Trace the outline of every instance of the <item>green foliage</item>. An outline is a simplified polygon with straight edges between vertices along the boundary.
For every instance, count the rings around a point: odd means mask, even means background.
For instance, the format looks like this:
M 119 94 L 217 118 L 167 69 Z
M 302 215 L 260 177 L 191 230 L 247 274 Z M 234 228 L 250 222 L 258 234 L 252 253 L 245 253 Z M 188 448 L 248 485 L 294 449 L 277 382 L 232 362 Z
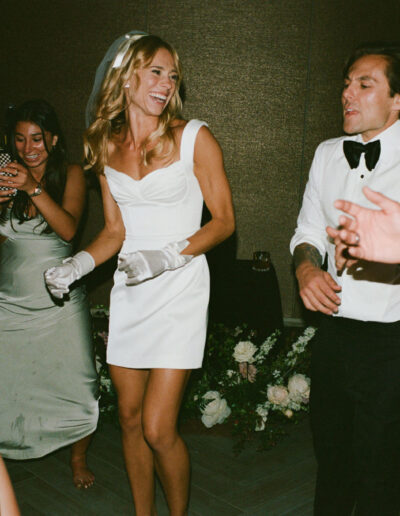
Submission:
M 308 410 L 309 383 L 308 377 L 310 354 L 307 345 L 315 333 L 315 328 L 309 327 L 303 331 L 295 330 L 287 331 L 283 336 L 278 330 L 271 334 L 264 342 L 260 342 L 255 332 L 244 325 L 234 328 L 229 328 L 222 324 L 210 325 L 202 370 L 193 373 L 186 392 L 181 413 L 181 419 L 201 418 L 207 427 L 226 421 L 230 422 L 236 451 L 240 451 L 248 440 L 258 439 L 260 448 L 265 449 L 276 444 L 288 424 L 296 421 L 300 412 Z M 273 394 L 275 386 L 279 386 L 278 393 Z M 283 395 L 282 399 L 277 398 L 276 394 Z
M 185 393 L 180 416 L 181 420 L 200 420 L 208 429 L 217 424 L 227 423 L 232 432 L 235 450 L 240 451 L 248 440 L 258 439 L 260 449 L 266 449 L 274 445 L 286 431 L 286 427 L 296 421 L 301 413 L 308 410 L 309 387 L 310 382 L 308 378 L 310 355 L 308 344 L 315 332 L 314 328 L 286 331 L 283 335 L 277 330 L 262 343 L 253 330 L 244 325 L 232 329 L 223 324 L 210 324 L 202 369 L 193 371 Z M 100 407 L 102 417 L 117 421 L 117 397 L 110 380 L 105 358 L 105 352 L 107 343 L 108 311 L 103 307 L 97 307 L 92 310 L 94 325 L 94 335 L 96 346 L 96 355 L 100 377 L 100 390 L 101 394 Z
M 113 423 L 118 424 L 118 404 L 116 392 L 110 378 L 108 366 L 106 362 L 106 354 L 108 335 L 108 321 L 109 311 L 103 305 L 99 305 L 91 309 L 93 325 L 93 332 L 96 361 L 96 366 L 98 374 L 100 397 L 99 403 L 100 413 L 100 423 L 106 420 Z

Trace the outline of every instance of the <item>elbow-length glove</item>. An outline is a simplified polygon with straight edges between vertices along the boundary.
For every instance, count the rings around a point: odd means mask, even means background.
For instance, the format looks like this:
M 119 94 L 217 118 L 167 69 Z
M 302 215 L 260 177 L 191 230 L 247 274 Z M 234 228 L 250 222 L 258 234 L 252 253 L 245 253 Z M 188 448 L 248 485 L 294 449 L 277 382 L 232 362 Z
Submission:
M 118 270 L 125 272 L 127 276 L 125 283 L 128 285 L 136 285 L 144 281 L 155 277 L 168 270 L 173 270 L 181 267 L 188 263 L 194 257 L 191 255 L 185 255 L 179 254 L 189 245 L 189 241 L 183 240 L 184 241 L 170 243 L 159 250 L 140 250 L 132 253 L 120 254 L 118 260 Z
M 81 251 L 71 257 L 64 259 L 61 265 L 53 267 L 45 271 L 44 275 L 46 284 L 51 294 L 57 298 L 62 299 L 63 295 L 69 293 L 69 286 L 74 282 L 90 272 L 95 268 L 95 263 L 93 258 L 87 251 Z

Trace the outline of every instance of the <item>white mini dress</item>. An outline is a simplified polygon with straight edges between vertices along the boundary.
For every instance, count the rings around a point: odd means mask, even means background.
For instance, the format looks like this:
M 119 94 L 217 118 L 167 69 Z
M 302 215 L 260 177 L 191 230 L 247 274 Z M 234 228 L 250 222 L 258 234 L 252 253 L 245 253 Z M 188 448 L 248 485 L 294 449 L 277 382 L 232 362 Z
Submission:
M 205 345 L 209 296 L 209 272 L 205 255 L 194 257 L 187 265 L 172 271 L 167 271 L 138 285 L 130 286 L 125 285 L 126 274 L 117 270 L 114 275 L 114 284 L 111 292 L 109 334 L 107 353 L 107 363 L 130 368 L 157 368 L 192 369 L 201 367 Z M 120 208 L 126 232 L 121 254 L 138 250 L 159 249 L 171 242 L 181 241 L 191 236 L 200 228 L 203 204 L 203 196 L 197 179 L 193 171 L 194 146 L 199 129 L 207 123 L 197 120 L 191 120 L 186 124 L 182 135 L 179 160 L 166 167 L 154 170 L 139 181 L 106 165 L 104 172 L 112 195 Z

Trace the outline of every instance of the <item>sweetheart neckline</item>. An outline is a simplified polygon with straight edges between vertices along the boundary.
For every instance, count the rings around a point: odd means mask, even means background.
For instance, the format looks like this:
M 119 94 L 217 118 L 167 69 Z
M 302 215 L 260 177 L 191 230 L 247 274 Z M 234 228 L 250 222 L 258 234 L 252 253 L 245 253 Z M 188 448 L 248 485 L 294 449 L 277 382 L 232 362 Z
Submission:
M 108 168 L 113 171 L 123 175 L 127 177 L 136 183 L 139 183 L 143 181 L 148 177 L 152 175 L 157 172 L 168 169 L 177 164 L 182 162 L 182 159 L 178 159 L 180 160 L 175 161 L 169 165 L 165 166 L 166 167 L 161 167 L 150 172 L 141 178 L 140 179 L 136 179 L 124 172 L 118 170 L 108 165 L 105 165 L 105 168 Z

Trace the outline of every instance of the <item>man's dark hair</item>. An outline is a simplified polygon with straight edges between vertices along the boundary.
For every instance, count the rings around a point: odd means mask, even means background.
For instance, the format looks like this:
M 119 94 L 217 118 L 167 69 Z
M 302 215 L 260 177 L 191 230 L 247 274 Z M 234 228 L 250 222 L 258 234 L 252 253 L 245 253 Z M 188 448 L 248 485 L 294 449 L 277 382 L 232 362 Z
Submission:
M 390 91 L 390 96 L 393 97 L 396 93 L 400 93 L 400 42 L 379 42 L 371 42 L 363 43 L 357 46 L 346 62 L 343 73 L 345 79 L 348 75 L 349 70 L 354 63 L 360 58 L 367 55 L 378 55 L 386 59 L 387 64 L 385 73 L 389 83 Z

